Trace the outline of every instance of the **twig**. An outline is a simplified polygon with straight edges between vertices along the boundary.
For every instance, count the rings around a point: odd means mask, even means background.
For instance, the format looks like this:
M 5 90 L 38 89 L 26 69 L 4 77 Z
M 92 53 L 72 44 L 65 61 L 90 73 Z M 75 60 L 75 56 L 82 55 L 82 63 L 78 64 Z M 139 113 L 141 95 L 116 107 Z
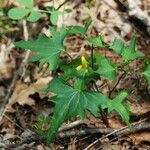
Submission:
M 102 140 L 110 136 L 110 135 L 119 136 L 119 137 L 133 133 L 143 130 L 148 130 L 150 129 L 150 125 L 149 123 L 143 124 L 141 123 L 148 119 L 144 119 L 137 123 L 137 122 L 132 124 L 132 130 L 130 130 L 127 126 L 120 128 L 116 129 L 108 128 L 94 128 L 78 129 L 74 129 L 66 131 L 60 132 L 57 134 L 56 138 L 60 139 L 65 138 L 75 137 L 75 136 L 79 137 L 83 136 L 96 134 L 100 133 L 102 134 L 106 134 L 106 135 L 95 141 L 86 148 L 83 150 L 88 150 L 101 140 Z M 40 142 L 38 141 L 43 142 L 47 139 L 46 138 L 37 134 L 35 134 L 24 138 L 22 141 L 22 142 L 9 145 L 7 147 L 11 148 L 13 147 L 17 147 L 24 144 L 28 144 L 34 142 L 38 143 Z
M 56 137 L 57 138 L 62 138 L 60 139 L 66 138 L 73 137 L 77 136 L 78 137 L 89 135 L 98 134 L 98 133 L 105 134 L 112 133 L 110 132 L 114 131 L 114 129 L 108 128 L 87 128 L 85 129 L 75 129 L 63 132 L 58 133 Z
M 28 50 L 26 50 L 25 57 L 22 62 L 22 68 L 23 66 L 22 70 L 23 69 L 22 75 L 20 79 L 22 79 L 24 76 L 26 72 L 26 67 L 25 67 L 27 63 L 30 53 L 30 51 Z M 27 24 L 26 20 L 23 20 L 23 27 L 24 37 L 25 41 L 28 41 L 29 35 L 27 27 Z
M 118 80 L 112 89 L 109 93 L 109 97 L 110 99 L 113 92 L 116 88 L 120 82 L 123 77 L 125 76 L 126 72 L 124 72 L 119 78 Z
M 15 122 L 11 119 L 5 114 L 4 113 L 4 117 L 7 119 L 19 128 L 23 131 L 25 131 L 25 129 Z
M 65 0 L 64 2 L 57 7 L 57 11 L 58 10 L 70 0 Z
M 148 124 L 141 124 L 135 125 L 133 126 L 133 130 L 129 130 L 131 129 L 125 127 L 117 129 L 107 128 L 95 128 L 79 129 L 71 130 L 63 132 L 58 133 L 56 137 L 57 138 L 67 138 L 77 136 L 79 137 L 87 135 L 102 133 L 100 134 L 106 134 L 106 136 L 104 136 L 98 140 L 100 141 L 105 138 L 111 135 L 118 136 L 120 137 L 121 136 L 127 135 L 138 131 L 150 129 L 150 124 L 146 123 Z
M 17 71 L 15 71 L 14 76 L 11 83 L 7 93 L 4 99 L 3 98 L 3 102 L 0 109 L 0 123 L 5 113 L 6 109 L 6 105 L 8 104 L 9 100 L 9 99 L 11 96 L 12 95 L 15 84 L 20 74 L 22 74 L 22 70 L 26 64 L 30 53 L 31 52 L 27 51 L 25 57 L 19 67 Z M 26 22 L 27 21 L 23 20 L 23 25 L 24 35 L 24 39 L 27 40 L 28 40 L 28 32 L 26 24 Z
M 106 113 L 104 109 L 103 111 L 100 105 L 99 109 L 100 109 L 101 118 L 103 122 L 106 126 L 107 127 L 109 127 L 109 123 L 107 117 L 107 111 Z M 98 88 L 96 83 L 95 82 L 93 83 L 98 93 L 99 92 L 100 92 Z
M 61 132 L 65 130 L 67 130 L 75 127 L 85 123 L 86 122 L 82 120 L 78 120 L 76 121 L 71 123 L 63 126 L 59 128 L 59 130 L 57 131 Z
M 122 127 L 124 128 L 114 129 L 113 131 L 106 135 L 96 140 L 85 148 L 84 150 L 88 150 L 96 144 L 102 140 L 110 136 L 111 135 L 115 135 L 120 137 L 126 135 L 130 133 L 132 133 L 142 130 L 150 129 L 150 125 L 149 123 L 145 124 L 140 124 L 143 122 L 147 120 L 147 119 L 148 118 L 144 119 L 138 122 L 132 124 L 132 130 L 129 129 L 128 126 Z
M 8 90 L 7 94 L 3 100 L 3 102 L 0 109 L 0 123 L 2 119 L 6 110 L 6 106 L 8 102 L 10 97 L 12 94 L 15 83 L 16 79 L 17 81 L 18 75 L 17 77 L 17 72 L 14 73 L 14 78 L 13 78 L 10 86 Z

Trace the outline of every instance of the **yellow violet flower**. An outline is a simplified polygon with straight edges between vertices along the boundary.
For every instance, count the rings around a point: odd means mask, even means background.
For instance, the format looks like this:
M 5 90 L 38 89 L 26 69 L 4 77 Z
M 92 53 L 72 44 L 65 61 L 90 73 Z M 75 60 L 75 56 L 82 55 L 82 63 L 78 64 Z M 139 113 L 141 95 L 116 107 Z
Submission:
M 81 65 L 80 65 L 77 67 L 76 68 L 77 71 L 84 70 L 82 71 L 88 72 L 88 63 L 85 57 L 83 55 L 81 58 Z

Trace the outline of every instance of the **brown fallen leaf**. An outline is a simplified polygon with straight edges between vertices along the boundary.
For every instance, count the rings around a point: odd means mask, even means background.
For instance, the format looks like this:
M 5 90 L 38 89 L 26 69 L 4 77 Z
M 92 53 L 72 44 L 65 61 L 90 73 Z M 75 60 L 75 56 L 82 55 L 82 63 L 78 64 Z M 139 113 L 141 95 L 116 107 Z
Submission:
M 122 121 L 121 117 L 119 116 L 118 115 L 116 112 L 112 112 L 109 116 L 108 119 L 110 127 L 115 129 L 116 128 L 121 128 L 125 125 Z
M 139 133 L 135 133 L 128 136 L 133 140 L 134 145 L 136 145 L 140 144 L 144 142 L 150 142 L 150 132 L 146 131 Z
M 119 145 L 107 145 L 103 147 L 102 150 L 121 150 L 121 147 L 123 146 Z
M 7 112 L 12 112 L 15 110 L 12 107 L 13 104 L 17 103 L 23 106 L 24 105 L 26 104 L 31 106 L 35 104 L 34 100 L 28 96 L 30 96 L 30 95 L 35 93 L 36 92 L 40 91 L 42 88 L 46 88 L 47 87 L 49 82 L 52 78 L 53 77 L 47 77 L 45 78 L 40 78 L 34 83 L 30 85 L 24 84 L 19 81 L 18 82 L 11 97 L 7 106 Z M 45 94 L 47 93 L 45 93 L 40 94 L 40 92 L 39 92 L 40 97 L 43 98 L 45 96 L 49 96 Z

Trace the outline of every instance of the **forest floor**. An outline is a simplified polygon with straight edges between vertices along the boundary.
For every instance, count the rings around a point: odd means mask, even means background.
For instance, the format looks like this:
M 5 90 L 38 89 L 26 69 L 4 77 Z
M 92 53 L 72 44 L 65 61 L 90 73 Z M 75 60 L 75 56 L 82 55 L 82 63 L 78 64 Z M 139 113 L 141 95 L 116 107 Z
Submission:
M 83 150 L 89 145 L 98 139 L 100 140 L 90 149 L 93 150 L 146 150 L 150 150 L 150 92 L 146 85 L 145 80 L 139 76 L 141 63 L 141 59 L 131 62 L 130 67 L 134 70 L 134 74 L 123 76 L 120 80 L 112 96 L 122 89 L 129 91 L 130 95 L 126 100 L 130 107 L 131 111 L 131 122 L 135 128 L 135 133 L 130 132 L 119 116 L 115 112 L 108 115 L 108 119 L 110 128 L 107 128 L 103 123 L 100 118 L 95 118 L 89 112 L 87 119 L 82 121 L 78 118 L 69 121 L 61 127 L 60 131 L 54 141 L 50 146 L 45 146 L 42 140 L 34 136 L 35 131 L 33 127 L 38 121 L 39 115 L 49 114 L 53 107 L 53 106 L 48 100 L 49 95 L 41 93 L 40 89 L 45 88 L 52 79 L 54 75 L 51 73 L 47 74 L 43 71 L 39 72 L 37 63 L 26 63 L 28 57 L 34 54 L 26 52 L 24 50 L 17 48 L 13 45 L 13 41 L 25 40 L 26 39 L 32 40 L 37 38 L 39 34 L 45 34 L 49 35 L 48 24 L 49 26 L 49 18 L 45 15 L 36 23 L 29 23 L 25 20 L 21 21 L 13 21 L 7 17 L 7 13 L 10 8 L 17 5 L 16 3 L 10 0 L 4 0 L 2 3 L 4 16 L 0 17 L 0 115 L 0 149 L 17 150 Z M 83 25 L 86 19 L 90 16 L 92 17 L 92 24 L 87 34 L 94 37 L 101 33 L 105 34 L 104 39 L 106 43 L 112 43 L 116 37 L 118 37 L 127 44 L 134 35 L 138 38 L 138 50 L 144 53 L 145 55 L 144 59 L 150 61 L 150 33 L 141 21 L 130 14 L 128 0 L 124 1 L 120 0 L 97 0 L 92 2 L 87 0 L 75 0 L 67 3 L 63 7 L 73 10 L 70 13 L 60 17 L 58 23 L 59 28 L 62 24 L 69 25 Z M 85 49 L 88 47 L 80 35 L 68 37 L 66 41 L 66 47 L 70 52 L 72 57 L 76 58 L 83 55 L 89 55 L 89 51 Z M 137 7 L 148 14 L 150 14 L 150 0 L 133 0 Z M 111 88 L 112 89 L 118 80 L 109 82 L 105 82 L 104 78 L 99 84 L 101 92 L 108 94 Z M 119 61 L 120 58 L 112 52 L 104 49 L 98 49 L 98 52 L 114 61 Z M 48 0 L 35 0 L 37 8 L 44 8 L 47 6 L 52 6 L 52 2 Z M 56 9 L 63 1 L 56 0 L 55 3 Z M 25 61 L 22 66 L 18 74 L 18 70 L 22 61 Z M 66 59 L 65 55 L 60 57 Z M 118 79 L 121 75 L 120 71 Z M 81 134 L 83 130 L 85 134 Z M 112 133 L 116 130 L 116 134 Z

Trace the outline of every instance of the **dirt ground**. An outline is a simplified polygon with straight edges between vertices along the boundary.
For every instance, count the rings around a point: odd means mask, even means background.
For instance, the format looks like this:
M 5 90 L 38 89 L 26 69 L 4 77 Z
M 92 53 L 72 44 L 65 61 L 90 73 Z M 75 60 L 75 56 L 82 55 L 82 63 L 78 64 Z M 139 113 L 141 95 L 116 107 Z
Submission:
M 6 15 L 9 9 L 17 5 L 15 1 L 11 0 L 3 0 L 1 9 L 5 15 L 0 16 L 0 115 L 0 149 L 5 150 L 69 150 L 85 150 L 86 147 L 98 139 L 101 139 L 90 150 L 150 150 L 150 92 L 144 79 L 140 77 L 140 70 L 143 66 L 143 58 L 146 62 L 150 62 L 150 26 L 145 24 L 137 16 L 137 10 L 139 9 L 145 14 L 147 14 L 150 23 L 150 0 L 97 0 L 93 1 L 87 0 L 75 0 L 69 1 L 62 6 L 60 10 L 67 8 L 72 10 L 70 13 L 60 16 L 57 24 L 58 28 L 63 25 L 83 25 L 89 16 L 92 18 L 92 24 L 88 32 L 88 36 L 95 37 L 99 34 L 104 34 L 104 39 L 106 43 L 112 43 L 116 37 L 118 37 L 127 44 L 134 35 L 138 38 L 138 50 L 144 53 L 145 57 L 132 62 L 129 67 L 135 71 L 132 75 L 127 75 L 122 78 L 113 94 L 114 94 L 123 89 L 129 91 L 130 95 L 126 100 L 130 107 L 131 111 L 131 122 L 136 128 L 134 133 L 131 133 L 128 128 L 123 128 L 125 125 L 119 116 L 114 112 L 108 115 L 108 119 L 110 127 L 109 129 L 104 125 L 100 117 L 95 119 L 88 111 L 88 116 L 86 120 L 81 120 L 78 117 L 63 124 L 58 134 L 53 143 L 49 146 L 45 146 L 44 140 L 36 136 L 34 126 L 38 121 L 39 115 L 50 115 L 53 107 L 53 104 L 48 101 L 48 98 L 51 94 L 40 93 L 40 89 L 45 88 L 54 77 L 53 73 L 46 74 L 44 71 L 39 72 L 37 63 L 32 63 L 27 60 L 35 54 L 29 53 L 21 49 L 17 48 L 13 45 L 13 41 L 26 40 L 35 40 L 39 34 L 43 34 L 50 35 L 48 27 L 49 23 L 49 17 L 45 14 L 43 14 L 41 19 L 36 23 L 30 23 L 25 20 L 17 21 L 12 20 Z M 77 58 L 83 54 L 88 56 L 90 54 L 87 43 L 83 40 L 82 36 L 77 35 L 66 38 L 66 46 L 72 57 Z M 105 82 L 105 78 L 102 81 L 98 83 L 102 92 L 107 94 L 116 82 L 117 81 Z M 120 58 L 111 51 L 107 51 L 104 49 L 98 49 L 98 52 L 114 61 L 120 61 Z M 49 0 L 35 0 L 35 4 L 37 8 L 44 9 L 45 7 L 52 6 L 53 2 Z M 55 0 L 54 5 L 56 8 L 64 2 L 63 0 Z M 133 11 L 130 7 L 130 1 L 135 4 Z M 118 133 L 109 135 L 116 129 Z M 60 56 L 65 60 L 65 56 Z M 23 64 L 21 69 L 19 70 L 21 64 Z M 122 128 L 122 132 L 118 130 Z M 122 74 L 119 71 L 119 76 Z

